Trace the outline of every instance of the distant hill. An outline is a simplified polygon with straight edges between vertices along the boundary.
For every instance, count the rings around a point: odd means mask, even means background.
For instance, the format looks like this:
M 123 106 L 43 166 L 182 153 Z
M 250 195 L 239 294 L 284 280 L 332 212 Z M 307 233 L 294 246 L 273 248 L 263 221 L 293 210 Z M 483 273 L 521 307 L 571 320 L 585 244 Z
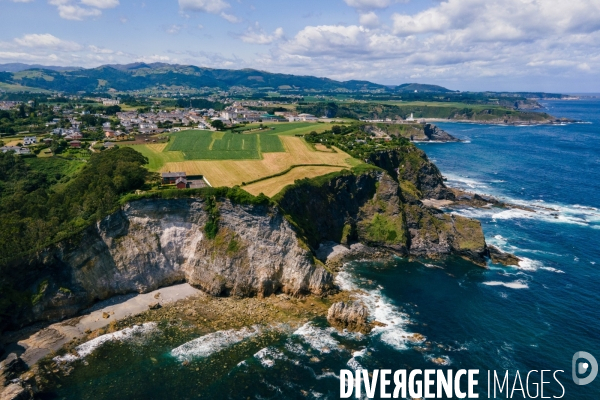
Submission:
M 129 64 L 104 65 L 96 68 L 88 69 L 72 67 L 51 67 L 21 64 L 8 64 L 0 65 L 0 70 L 8 71 L 0 74 L 0 82 L 55 91 L 74 93 L 81 91 L 88 92 L 114 90 L 120 91 L 141 90 L 158 87 L 177 89 L 194 88 L 229 89 L 233 87 L 268 90 L 331 91 L 377 91 L 394 92 L 396 88 L 360 80 L 340 81 L 324 78 L 274 73 L 251 69 L 234 70 L 205 68 L 188 65 L 157 63 L 135 63 Z M 414 84 L 400 85 L 400 90 L 413 91 L 415 90 L 449 92 L 449 90 L 439 86 Z
M 91 69 L 64 70 L 60 71 L 49 69 L 45 67 L 24 69 L 14 72 L 9 76 L 2 74 L 0 78 L 3 82 L 44 89 L 67 92 L 85 91 L 90 92 L 114 89 L 118 91 L 141 90 L 157 87 L 170 88 L 211 88 L 228 89 L 236 86 L 254 89 L 283 90 L 316 90 L 320 91 L 337 90 L 365 91 L 386 90 L 386 86 L 364 81 L 351 81 L 341 82 L 325 78 L 272 73 L 250 69 L 233 70 L 204 68 L 186 65 L 174 65 L 159 63 L 147 64 L 141 63 L 122 65 L 106 65 Z
M 71 71 L 83 69 L 79 67 L 71 67 L 51 66 L 47 66 L 35 64 L 11 63 L 7 63 L 5 64 L 0 64 L 0 72 L 19 72 L 31 69 L 45 69 L 55 71 Z
M 413 83 L 407 83 L 398 86 L 394 89 L 399 92 L 437 92 L 444 93 L 455 92 L 449 89 L 436 85 L 423 84 Z

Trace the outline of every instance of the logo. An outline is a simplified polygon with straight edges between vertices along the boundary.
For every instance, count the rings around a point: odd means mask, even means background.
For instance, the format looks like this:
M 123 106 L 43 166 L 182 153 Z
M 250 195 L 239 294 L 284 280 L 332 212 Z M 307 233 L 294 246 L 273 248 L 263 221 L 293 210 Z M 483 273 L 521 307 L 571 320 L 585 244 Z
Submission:
M 592 382 L 596 377 L 598 373 L 598 364 L 595 358 L 591 354 L 586 352 L 581 351 L 574 354 L 572 361 L 572 377 L 575 384 L 580 385 L 586 385 Z M 578 376 L 586 373 L 590 368 L 591 366 L 591 370 L 589 374 L 586 378 L 579 378 Z M 581 359 L 585 359 L 587 361 L 578 361 Z

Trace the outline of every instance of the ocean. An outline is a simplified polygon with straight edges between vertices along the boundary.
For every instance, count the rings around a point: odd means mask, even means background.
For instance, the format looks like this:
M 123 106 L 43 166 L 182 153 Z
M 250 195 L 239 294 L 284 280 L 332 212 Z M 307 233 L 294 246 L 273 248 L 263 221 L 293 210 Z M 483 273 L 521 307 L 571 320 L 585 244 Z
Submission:
M 297 329 L 285 325 L 220 332 L 200 337 L 182 337 L 174 324 L 150 324 L 122 334 L 122 340 L 98 341 L 87 346 L 85 358 L 68 361 L 70 374 L 54 384 L 48 399 L 197 399 L 339 399 L 341 369 L 479 369 L 479 398 L 487 398 L 487 371 L 509 372 L 511 389 L 518 370 L 526 387 L 525 376 L 532 370 L 529 389 L 533 398 L 541 370 L 564 371 L 556 375 L 564 387 L 565 399 L 597 399 L 600 392 L 600 378 L 586 386 L 576 386 L 571 378 L 571 360 L 575 352 L 586 351 L 600 358 L 600 99 L 573 101 L 550 101 L 543 104 L 552 115 L 580 120 L 584 123 L 555 126 L 495 126 L 455 123 L 438 123 L 440 127 L 465 142 L 441 144 L 419 144 L 448 180 L 448 185 L 495 196 L 502 200 L 533 208 L 536 212 L 494 209 L 464 209 L 451 211 L 481 220 L 487 241 L 524 259 L 518 267 L 493 266 L 486 270 L 459 259 L 410 261 L 398 258 L 384 262 L 352 262 L 336 278 L 344 289 L 360 289 L 362 298 L 377 320 L 385 324 L 366 336 L 337 331 L 318 318 Z M 547 372 L 543 396 L 560 396 L 563 390 Z M 520 390 L 512 398 L 524 398 Z

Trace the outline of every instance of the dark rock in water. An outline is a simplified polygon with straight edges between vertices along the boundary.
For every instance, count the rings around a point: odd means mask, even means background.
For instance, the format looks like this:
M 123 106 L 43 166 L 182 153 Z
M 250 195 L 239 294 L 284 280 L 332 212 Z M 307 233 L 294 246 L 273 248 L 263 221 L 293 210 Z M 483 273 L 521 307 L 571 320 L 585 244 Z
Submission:
M 338 328 L 365 333 L 370 333 L 371 328 L 368 322 L 369 313 L 365 305 L 359 302 L 338 302 L 331 306 L 328 311 L 327 319 L 330 324 Z
M 14 353 L 10 353 L 5 360 L 0 363 L 0 384 L 4 385 L 8 383 L 12 380 L 18 378 L 19 375 L 27 370 L 28 368 L 25 362 L 18 356 Z
M 445 131 L 436 126 L 432 124 L 424 124 L 424 133 L 427 138 L 432 141 L 449 142 L 460 142 L 460 140 L 452 136 Z
M 32 394 L 18 383 L 13 383 L 8 385 L 4 390 L 0 392 L 0 400 L 26 400 L 33 399 Z
M 492 245 L 488 245 L 488 249 L 489 255 L 493 263 L 500 264 L 507 266 L 518 266 L 521 259 L 509 253 L 504 252 Z

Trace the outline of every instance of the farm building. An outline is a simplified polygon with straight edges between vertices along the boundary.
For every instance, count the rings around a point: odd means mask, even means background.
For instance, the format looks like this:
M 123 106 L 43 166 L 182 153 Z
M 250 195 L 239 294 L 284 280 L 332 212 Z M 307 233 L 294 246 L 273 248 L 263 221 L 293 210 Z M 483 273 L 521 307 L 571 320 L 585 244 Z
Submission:
M 178 178 L 182 178 L 186 179 L 187 177 L 185 172 L 165 172 L 167 173 L 162 173 L 162 183 L 165 184 L 175 184 L 178 179 Z

